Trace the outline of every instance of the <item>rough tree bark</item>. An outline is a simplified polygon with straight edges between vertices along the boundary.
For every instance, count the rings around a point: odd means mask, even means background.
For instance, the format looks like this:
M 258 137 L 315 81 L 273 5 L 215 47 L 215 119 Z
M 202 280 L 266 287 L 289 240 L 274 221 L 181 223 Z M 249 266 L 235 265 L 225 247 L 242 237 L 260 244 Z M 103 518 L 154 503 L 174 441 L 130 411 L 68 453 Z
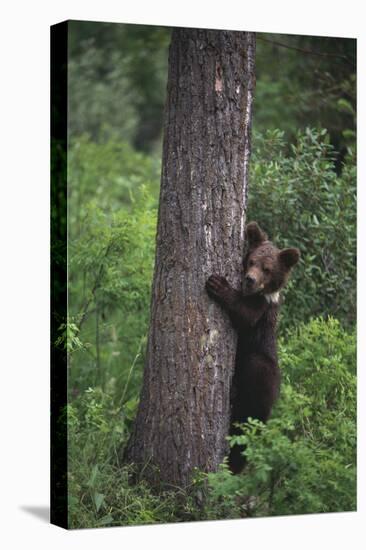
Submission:
M 150 328 L 143 385 L 137 417 L 127 450 L 127 458 L 137 464 L 150 479 L 170 485 L 187 486 L 194 468 L 213 472 L 223 459 L 227 450 L 226 437 L 229 429 L 230 385 L 235 359 L 236 335 L 227 316 L 205 293 L 205 280 L 213 273 L 224 274 L 234 286 L 239 285 L 241 276 L 250 143 L 250 132 L 254 81 L 255 38 L 254 33 L 189 29 L 174 29 L 171 40 L 164 133 L 163 158 L 155 269 L 153 284 Z

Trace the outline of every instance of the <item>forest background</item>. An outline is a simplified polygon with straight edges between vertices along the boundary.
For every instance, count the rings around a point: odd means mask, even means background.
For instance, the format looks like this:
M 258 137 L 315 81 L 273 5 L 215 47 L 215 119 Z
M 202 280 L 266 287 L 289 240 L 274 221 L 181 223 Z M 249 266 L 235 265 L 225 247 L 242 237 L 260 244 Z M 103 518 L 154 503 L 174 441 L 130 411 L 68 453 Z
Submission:
M 152 493 L 145 484 L 129 485 L 130 468 L 120 463 L 121 449 L 128 438 L 139 398 L 148 325 L 159 187 L 162 127 L 170 32 L 168 28 L 99 23 L 71 22 L 69 40 L 69 141 L 68 164 L 69 224 L 69 320 L 60 326 L 58 345 L 67 347 L 69 355 L 69 404 L 67 409 L 69 442 L 69 510 L 71 527 L 83 527 L 349 510 L 356 507 L 356 166 L 355 154 L 356 96 L 356 42 L 350 39 L 264 34 L 257 34 L 257 82 L 254 107 L 251 171 L 247 220 L 257 220 L 279 246 L 295 245 L 301 249 L 302 259 L 285 294 L 280 327 L 280 354 L 283 382 L 281 398 L 266 428 L 253 423 L 242 433 L 247 446 L 248 466 L 244 475 L 231 476 L 224 464 L 220 472 L 206 476 L 198 471 L 191 487 L 175 493 Z M 200 505 L 199 493 L 205 493 Z

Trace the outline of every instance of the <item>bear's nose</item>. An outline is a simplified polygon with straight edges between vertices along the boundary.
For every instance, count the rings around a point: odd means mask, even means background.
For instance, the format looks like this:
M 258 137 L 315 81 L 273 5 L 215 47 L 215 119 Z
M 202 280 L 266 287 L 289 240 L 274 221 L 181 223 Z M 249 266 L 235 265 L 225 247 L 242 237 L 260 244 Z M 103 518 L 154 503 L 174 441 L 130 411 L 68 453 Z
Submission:
M 246 285 L 249 287 L 253 286 L 255 282 L 255 278 L 250 275 L 247 275 L 245 278 Z

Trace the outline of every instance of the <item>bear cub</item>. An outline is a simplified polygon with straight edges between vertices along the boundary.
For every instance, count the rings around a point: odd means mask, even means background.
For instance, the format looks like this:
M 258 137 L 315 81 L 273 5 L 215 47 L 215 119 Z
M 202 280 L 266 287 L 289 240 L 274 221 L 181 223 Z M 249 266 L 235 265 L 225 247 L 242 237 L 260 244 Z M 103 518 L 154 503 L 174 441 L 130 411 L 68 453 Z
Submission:
M 232 381 L 231 398 L 231 422 L 230 435 L 241 433 L 234 423 L 244 423 L 250 417 L 266 422 L 279 392 L 280 380 L 280 371 L 278 365 L 276 339 L 276 328 L 279 305 L 280 292 L 288 280 L 291 270 L 299 260 L 301 254 L 297 248 L 288 248 L 280 250 L 271 242 L 255 221 L 245 227 L 247 251 L 244 260 L 244 276 L 241 290 L 233 289 L 224 277 L 214 274 L 210 276 L 206 283 L 207 293 L 225 309 L 238 333 L 238 342 L 235 369 Z M 242 452 L 242 448 L 236 445 L 230 449 L 229 464 L 232 473 L 241 472 L 245 462 Z

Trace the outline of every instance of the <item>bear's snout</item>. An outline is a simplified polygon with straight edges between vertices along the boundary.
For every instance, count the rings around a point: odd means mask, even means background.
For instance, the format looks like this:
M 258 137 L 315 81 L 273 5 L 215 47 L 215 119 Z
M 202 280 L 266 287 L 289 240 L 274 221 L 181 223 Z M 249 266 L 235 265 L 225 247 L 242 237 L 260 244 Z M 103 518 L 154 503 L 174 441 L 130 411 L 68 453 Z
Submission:
M 253 276 L 248 274 L 245 278 L 245 283 L 248 289 L 253 288 L 256 282 L 256 280 Z
M 251 294 L 257 292 L 258 288 L 258 280 L 254 273 L 247 273 L 244 277 L 242 287 L 244 294 Z

